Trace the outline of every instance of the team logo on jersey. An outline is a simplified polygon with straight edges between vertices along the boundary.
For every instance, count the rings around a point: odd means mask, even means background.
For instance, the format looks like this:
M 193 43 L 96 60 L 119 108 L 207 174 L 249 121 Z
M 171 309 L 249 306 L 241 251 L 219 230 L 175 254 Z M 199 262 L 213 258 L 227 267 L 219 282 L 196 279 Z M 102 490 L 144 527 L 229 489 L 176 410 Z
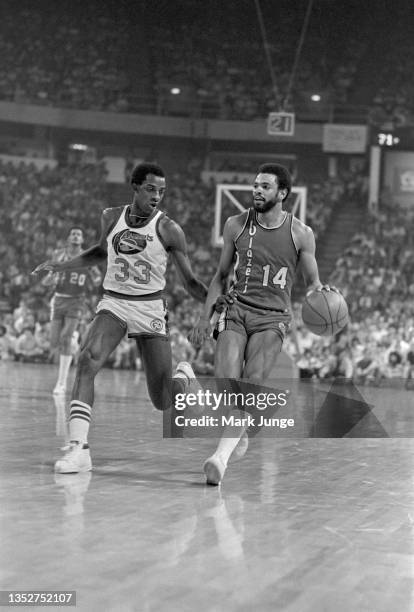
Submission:
M 162 331 L 163 327 L 163 323 L 161 319 L 154 319 L 150 322 L 150 326 L 154 331 L 158 332 Z
M 150 235 L 144 235 L 129 229 L 125 229 L 113 236 L 112 243 L 113 247 L 116 254 L 120 254 L 133 255 L 141 252 L 147 247 L 147 241 L 152 241 L 153 237 Z

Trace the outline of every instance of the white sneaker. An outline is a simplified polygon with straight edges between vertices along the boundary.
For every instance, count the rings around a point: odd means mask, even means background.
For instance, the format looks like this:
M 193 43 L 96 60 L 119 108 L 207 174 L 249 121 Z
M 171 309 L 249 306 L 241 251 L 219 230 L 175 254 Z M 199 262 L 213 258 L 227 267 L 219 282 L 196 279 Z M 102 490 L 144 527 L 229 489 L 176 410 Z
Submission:
M 173 377 L 176 378 L 186 378 L 188 385 L 196 379 L 195 374 L 189 362 L 182 361 L 178 363 L 176 367 L 175 373 Z
M 69 445 L 62 448 L 62 450 L 66 451 L 64 456 L 55 463 L 55 472 L 63 474 L 69 474 L 74 473 L 87 472 L 92 469 L 92 464 L 90 454 L 89 445 L 80 443 L 76 441 L 68 443 Z
M 53 393 L 54 395 L 58 395 L 65 394 L 66 392 L 66 385 L 62 384 L 58 382 L 59 383 L 56 383 L 54 390 L 53 388 Z
M 220 457 L 212 455 L 204 464 L 203 469 L 206 476 L 206 483 L 210 485 L 214 485 L 216 486 L 220 484 L 223 478 L 227 465 L 226 466 Z

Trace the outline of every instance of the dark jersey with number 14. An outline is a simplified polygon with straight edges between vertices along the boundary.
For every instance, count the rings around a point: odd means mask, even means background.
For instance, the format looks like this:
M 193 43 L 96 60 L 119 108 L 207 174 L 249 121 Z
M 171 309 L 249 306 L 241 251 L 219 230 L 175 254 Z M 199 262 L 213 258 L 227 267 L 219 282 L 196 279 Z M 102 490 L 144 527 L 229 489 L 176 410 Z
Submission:
M 292 231 L 293 214 L 286 213 L 285 219 L 278 226 L 270 228 L 261 225 L 258 221 L 256 211 L 252 208 L 247 211 L 242 230 L 235 240 L 236 260 L 232 290 L 236 292 L 240 302 L 261 308 L 283 312 L 290 312 L 291 302 L 291 293 L 298 261 L 298 251 L 294 242 Z

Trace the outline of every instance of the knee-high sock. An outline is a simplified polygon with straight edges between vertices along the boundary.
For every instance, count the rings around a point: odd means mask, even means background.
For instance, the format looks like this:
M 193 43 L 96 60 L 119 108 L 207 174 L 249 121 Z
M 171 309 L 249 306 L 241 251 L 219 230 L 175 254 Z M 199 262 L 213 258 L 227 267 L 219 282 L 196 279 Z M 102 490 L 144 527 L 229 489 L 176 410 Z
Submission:
M 69 428 L 69 437 L 70 441 L 76 441 L 86 443 L 87 441 L 91 417 L 91 406 L 78 400 L 72 400 L 70 405 Z

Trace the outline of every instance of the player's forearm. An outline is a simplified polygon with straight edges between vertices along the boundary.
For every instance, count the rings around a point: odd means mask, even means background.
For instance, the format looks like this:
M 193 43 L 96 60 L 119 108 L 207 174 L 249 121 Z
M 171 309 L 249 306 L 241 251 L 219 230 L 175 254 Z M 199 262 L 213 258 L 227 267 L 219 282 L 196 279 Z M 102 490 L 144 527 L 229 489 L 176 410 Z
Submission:
M 55 273 L 51 272 L 50 272 L 43 278 L 42 283 L 42 285 L 46 287 L 52 286 L 54 284 L 55 280 Z
M 322 288 L 322 284 L 319 278 L 319 275 L 318 275 L 310 277 L 306 278 L 307 277 L 304 278 L 306 289 L 306 294 L 308 294 L 318 289 Z
M 203 309 L 202 318 L 210 319 L 214 311 L 214 307 L 218 298 L 223 292 L 223 279 L 216 275 L 212 280 L 208 289 L 207 297 Z
M 207 288 L 205 284 L 195 277 L 191 279 L 186 283 L 186 288 L 188 292 L 192 297 L 198 301 L 202 302 L 206 299 L 207 293 Z
M 101 262 L 106 258 L 107 254 L 105 250 L 99 245 L 95 245 L 85 251 L 78 256 L 74 258 L 61 263 L 59 266 L 59 270 L 69 270 L 74 269 L 80 267 L 87 267 L 99 264 Z

